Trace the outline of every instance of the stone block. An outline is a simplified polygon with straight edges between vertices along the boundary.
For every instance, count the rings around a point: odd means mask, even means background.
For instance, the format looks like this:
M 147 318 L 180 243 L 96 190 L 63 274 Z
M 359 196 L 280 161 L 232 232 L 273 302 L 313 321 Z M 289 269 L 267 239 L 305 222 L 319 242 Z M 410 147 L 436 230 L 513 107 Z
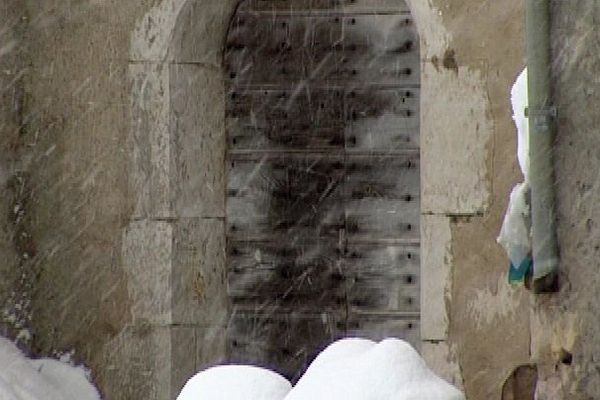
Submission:
M 169 222 L 141 220 L 133 222 L 125 229 L 123 241 L 123 267 L 127 277 L 132 317 L 135 323 L 141 322 L 166 325 L 172 323 L 172 309 L 173 289 L 172 285 L 173 227 Z
M 171 109 L 170 120 L 171 171 L 170 178 L 172 182 L 172 212 L 174 216 L 186 218 L 191 217 L 224 217 L 225 181 L 224 161 L 226 141 L 225 137 L 224 86 L 221 72 L 193 64 L 171 64 L 170 69 L 170 92 Z
M 190 327 L 143 325 L 126 326 L 113 340 L 106 345 L 104 352 L 104 368 L 99 380 L 105 390 L 104 396 L 113 400 L 145 399 L 154 400 L 175 399 L 186 380 L 194 374 L 196 338 L 194 329 Z
M 198 341 L 195 328 L 191 326 L 170 326 L 171 351 L 170 358 L 171 365 L 170 386 L 171 390 L 170 399 L 175 399 L 189 378 L 196 373 L 196 359 L 195 355 L 197 351 Z
M 172 39 L 168 51 L 169 60 L 176 63 L 197 63 L 210 65 L 220 68 L 225 38 L 229 25 L 223 21 L 230 21 L 230 14 L 235 10 L 235 1 L 229 0 L 224 0 L 217 2 L 187 1 L 178 15 L 172 35 Z
M 137 61 L 165 61 L 206 63 L 214 65 L 220 65 L 220 54 L 225 32 L 228 26 L 229 16 L 235 8 L 236 0 L 222 0 L 213 2 L 178 0 L 165 0 L 155 3 L 137 23 L 131 35 L 130 59 Z
M 135 61 L 148 62 L 159 62 L 168 61 L 167 56 L 177 18 L 182 8 L 187 1 L 185 0 L 166 0 L 158 2 L 154 2 L 153 6 L 138 20 L 131 34 L 130 43 L 130 59 Z
M 222 363 L 226 361 L 226 327 L 222 326 L 211 326 L 207 327 L 200 327 L 196 328 L 196 371 L 200 371 L 205 369 Z
M 224 326 L 227 322 L 228 302 L 225 263 L 225 232 L 224 221 L 220 219 L 183 219 L 173 222 L 173 245 L 171 280 L 172 304 L 172 322 L 178 324 L 193 324 L 197 326 Z
M 225 154 L 224 93 L 222 78 L 219 72 L 196 65 L 190 64 L 137 63 L 129 65 L 132 82 L 132 116 L 129 148 L 132 152 L 131 190 L 135 197 L 134 208 L 134 218 L 224 217 L 225 182 L 224 161 Z
M 130 64 L 129 71 L 132 86 L 131 123 L 131 133 L 129 137 L 129 147 L 132 153 L 131 178 L 131 192 L 134 199 L 134 207 L 133 218 L 168 218 L 172 216 L 171 203 L 172 194 L 171 185 L 172 180 L 169 119 L 170 106 L 169 85 L 169 68 L 167 64 L 157 63 L 137 63 Z
M 435 343 L 424 341 L 421 346 L 421 355 L 430 369 L 434 371 L 439 376 L 458 388 L 462 390 L 463 388 L 463 380 L 458 362 L 456 360 L 456 354 L 454 354 L 448 344 L 443 341 Z
M 451 234 L 449 217 L 442 215 L 422 215 L 421 220 L 421 340 L 445 340 L 448 335 L 448 316 L 446 306 L 446 299 L 450 294 L 452 260 L 451 247 Z
M 185 219 L 170 221 L 136 221 L 131 223 L 125 231 L 123 242 L 123 257 L 124 269 L 127 276 L 132 316 L 134 320 L 163 325 L 172 324 L 202 326 L 224 326 L 227 321 L 228 301 L 225 274 L 225 242 L 224 221 L 213 219 Z
M 171 377 L 171 398 L 175 399 L 187 381 L 197 373 L 213 366 L 221 364 L 225 361 L 225 327 L 203 327 L 201 328 L 189 326 L 173 326 L 170 331 L 171 343 L 171 352 L 170 359 L 172 364 Z
M 490 193 L 490 183 L 487 156 L 487 147 L 493 135 L 493 130 L 484 78 L 480 72 L 466 68 L 459 68 L 457 72 L 436 67 L 431 63 L 423 63 L 422 67 L 421 144 L 421 176 L 422 212 L 437 214 L 473 214 L 486 212 Z

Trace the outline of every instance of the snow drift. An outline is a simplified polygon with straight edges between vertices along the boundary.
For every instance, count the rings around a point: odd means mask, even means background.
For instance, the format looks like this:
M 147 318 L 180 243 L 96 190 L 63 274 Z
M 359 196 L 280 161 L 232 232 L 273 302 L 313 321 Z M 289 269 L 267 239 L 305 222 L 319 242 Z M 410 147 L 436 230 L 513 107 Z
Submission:
M 285 400 L 454 400 L 464 400 L 462 393 L 438 377 L 429 369 L 416 351 L 407 343 L 398 339 L 387 339 L 377 343 L 363 339 L 347 339 L 336 342 L 323 351 L 312 364 L 298 383 L 285 398 Z
M 294 388 L 284 378 L 273 372 L 261 368 L 245 366 L 222 366 L 209 369 L 199 373 L 188 381 L 177 400 L 243 400 L 450 400 L 465 400 L 462 393 L 429 370 L 420 356 L 408 343 L 398 339 L 387 339 L 379 343 L 364 339 L 343 339 L 332 344 L 317 357 Z
M 291 388 L 291 384 L 282 376 L 274 372 L 259 367 L 235 365 L 228 365 L 211 368 L 197 374 L 186 383 L 177 400 L 268 400 L 282 400 Z
M 27 359 L 13 343 L 4 338 L 0 338 L 0 400 L 101 400 L 98 392 L 88 380 L 89 376 L 88 372 L 82 367 L 77 367 L 65 362 L 49 359 L 41 359 L 33 360 Z

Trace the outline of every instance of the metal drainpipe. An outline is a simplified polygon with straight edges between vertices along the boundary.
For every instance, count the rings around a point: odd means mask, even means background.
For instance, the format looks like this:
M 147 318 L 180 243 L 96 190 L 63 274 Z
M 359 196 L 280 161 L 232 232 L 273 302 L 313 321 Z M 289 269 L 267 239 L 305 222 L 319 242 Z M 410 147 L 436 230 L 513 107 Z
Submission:
M 528 104 L 531 199 L 532 219 L 533 284 L 534 292 L 552 292 L 558 290 L 558 248 L 556 230 L 554 191 L 553 150 L 556 112 L 552 103 L 551 90 L 550 0 L 526 0 L 526 44 L 528 75 Z

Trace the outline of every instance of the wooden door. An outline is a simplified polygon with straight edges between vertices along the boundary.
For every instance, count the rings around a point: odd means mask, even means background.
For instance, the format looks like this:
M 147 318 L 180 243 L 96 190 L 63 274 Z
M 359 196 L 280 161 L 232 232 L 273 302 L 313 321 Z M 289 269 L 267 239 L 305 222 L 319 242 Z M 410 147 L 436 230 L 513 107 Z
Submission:
M 401 337 L 419 346 L 419 55 L 416 28 L 404 1 L 397 0 L 251 0 L 242 3 L 232 19 L 224 56 L 227 86 L 227 248 L 228 288 L 233 310 L 228 329 L 228 347 L 231 361 L 248 362 L 273 368 L 294 378 L 318 351 L 339 336 L 358 336 L 377 339 L 387 336 Z

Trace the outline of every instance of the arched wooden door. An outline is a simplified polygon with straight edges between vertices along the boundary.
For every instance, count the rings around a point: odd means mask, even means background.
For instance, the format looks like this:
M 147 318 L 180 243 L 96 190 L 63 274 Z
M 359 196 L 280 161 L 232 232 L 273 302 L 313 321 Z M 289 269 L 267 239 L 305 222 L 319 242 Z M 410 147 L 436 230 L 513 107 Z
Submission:
M 233 307 L 228 329 L 229 359 L 268 366 L 294 377 L 319 349 L 340 336 L 359 336 L 377 339 L 386 336 L 402 337 L 419 346 L 419 57 L 417 31 L 406 4 L 399 0 L 249 0 L 242 3 L 231 21 L 224 57 L 227 87 L 227 257 L 229 294 Z

